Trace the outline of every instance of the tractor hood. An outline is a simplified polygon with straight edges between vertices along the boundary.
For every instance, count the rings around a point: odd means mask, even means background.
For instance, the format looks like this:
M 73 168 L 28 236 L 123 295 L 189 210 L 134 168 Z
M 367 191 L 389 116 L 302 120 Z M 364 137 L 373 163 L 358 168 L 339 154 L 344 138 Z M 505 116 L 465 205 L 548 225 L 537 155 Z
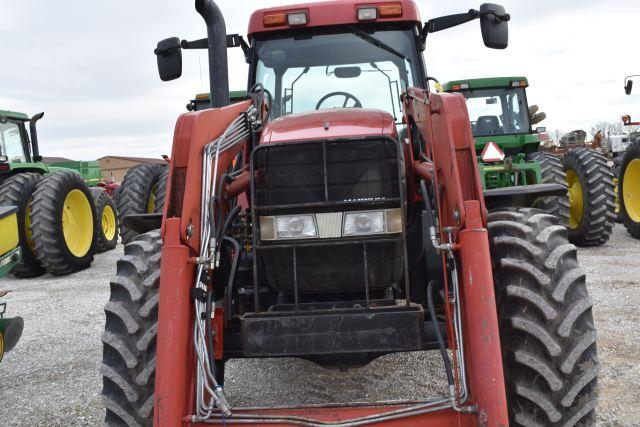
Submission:
M 380 110 L 353 108 L 342 108 L 293 114 L 281 117 L 267 124 L 262 132 L 261 143 L 274 143 L 308 140 L 347 138 L 367 136 L 387 136 L 395 138 L 397 134 L 393 118 L 389 113 Z

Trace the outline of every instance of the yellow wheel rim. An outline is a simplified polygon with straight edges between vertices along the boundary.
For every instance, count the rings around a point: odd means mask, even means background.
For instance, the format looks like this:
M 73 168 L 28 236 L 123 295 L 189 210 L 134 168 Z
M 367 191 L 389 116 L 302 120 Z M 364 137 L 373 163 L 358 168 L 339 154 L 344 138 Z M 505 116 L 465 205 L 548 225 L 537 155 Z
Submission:
M 623 188 L 622 190 L 625 209 L 630 219 L 635 222 L 640 222 L 640 159 L 636 158 L 631 161 L 626 167 L 623 179 Z
M 77 257 L 82 257 L 87 254 L 91 246 L 94 233 L 94 229 L 93 218 L 89 201 L 83 192 L 77 189 L 75 189 L 68 193 L 64 201 L 62 216 L 62 226 L 65 242 L 70 252 Z
M 32 253 L 35 251 L 35 243 L 32 237 L 32 234 L 30 226 L 31 224 L 30 216 L 31 212 L 31 203 L 33 199 L 29 198 L 25 212 L 25 233 L 27 244 Z
M 583 189 L 578 176 L 573 170 L 566 170 L 566 177 L 568 184 L 568 192 L 570 208 L 569 228 L 574 229 L 578 228 L 582 221 L 584 209 Z
M 106 240 L 110 241 L 114 238 L 116 231 L 116 221 L 115 214 L 113 210 L 110 205 L 105 205 L 103 209 L 101 217 L 102 225 L 102 231 L 104 236 Z
M 156 200 L 156 193 L 158 185 L 157 182 L 152 188 L 150 193 L 147 205 L 147 213 L 153 213 L 155 212 Z

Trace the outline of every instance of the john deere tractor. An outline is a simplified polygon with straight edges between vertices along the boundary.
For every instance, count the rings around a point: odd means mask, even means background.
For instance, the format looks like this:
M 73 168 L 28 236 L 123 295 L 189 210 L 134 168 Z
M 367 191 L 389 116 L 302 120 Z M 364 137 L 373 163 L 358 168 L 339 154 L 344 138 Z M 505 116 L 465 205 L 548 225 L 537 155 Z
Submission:
M 17 206 L 19 241 L 22 258 L 13 271 L 14 275 L 20 277 L 33 277 L 48 272 L 54 275 L 63 275 L 88 267 L 93 260 L 94 254 L 98 248 L 105 250 L 115 247 L 118 235 L 115 206 L 108 196 L 99 189 L 90 189 L 84 179 L 77 171 L 44 164 L 39 151 L 36 123 L 45 113 L 40 113 L 30 118 L 24 113 L 0 110 L 0 206 Z
M 518 189 L 523 195 L 520 202 L 543 210 L 558 217 L 568 229 L 570 241 L 581 246 L 601 245 L 608 241 L 615 219 L 615 195 L 612 171 L 603 155 L 585 147 L 572 149 L 561 155 L 539 151 L 541 139 L 539 135 L 547 130 L 540 127 L 535 130 L 531 127 L 545 119 L 546 115 L 538 110 L 538 106 L 528 106 L 526 91 L 529 82 L 525 76 L 457 80 L 444 84 L 444 91 L 459 93 L 465 97 L 475 140 L 480 172 L 486 197 L 500 199 L 513 192 L 514 187 L 530 186 L 528 190 Z M 566 185 L 568 192 L 549 192 L 543 184 L 553 184 Z

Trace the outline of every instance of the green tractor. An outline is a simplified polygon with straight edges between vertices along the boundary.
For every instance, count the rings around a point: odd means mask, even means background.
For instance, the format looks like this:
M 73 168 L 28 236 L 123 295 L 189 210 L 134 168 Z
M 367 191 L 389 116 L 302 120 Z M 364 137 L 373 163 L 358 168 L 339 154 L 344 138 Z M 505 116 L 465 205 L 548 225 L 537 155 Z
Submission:
M 562 225 L 567 226 L 571 242 L 581 246 L 597 246 L 608 242 L 615 220 L 615 190 L 612 171 L 603 155 L 585 146 L 567 150 L 561 154 L 540 151 L 541 137 L 546 131 L 544 127 L 531 128 L 547 116 L 536 107 L 528 105 L 526 91 L 529 82 L 526 77 L 517 76 L 459 80 L 446 83 L 443 87 L 445 91 L 459 93 L 465 97 L 478 154 L 479 170 L 487 199 L 498 203 L 510 200 L 506 197 L 514 187 L 527 186 L 528 188 L 517 204 L 540 208 L 558 217 Z M 565 189 L 559 192 L 556 184 L 561 184 Z
M 68 274 L 89 267 L 97 250 L 107 250 L 115 247 L 118 236 L 116 210 L 113 202 L 101 188 L 90 188 L 78 171 L 45 164 L 39 152 L 36 123 L 45 113 L 40 113 L 30 118 L 26 114 L 10 111 L 0 110 L 0 206 L 16 206 L 21 260 L 12 271 L 16 277 L 32 277 L 48 272 L 54 275 Z

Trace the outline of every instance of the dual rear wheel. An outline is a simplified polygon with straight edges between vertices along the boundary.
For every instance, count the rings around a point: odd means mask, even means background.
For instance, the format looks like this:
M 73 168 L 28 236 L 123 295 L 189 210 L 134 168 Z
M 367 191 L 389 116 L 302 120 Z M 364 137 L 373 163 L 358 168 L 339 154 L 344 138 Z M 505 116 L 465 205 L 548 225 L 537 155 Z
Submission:
M 93 260 L 95 252 L 114 248 L 118 238 L 117 221 L 117 212 L 114 204 L 110 197 L 100 189 L 89 189 L 80 175 L 72 171 L 56 171 L 45 175 L 32 172 L 18 173 L 6 179 L 0 186 L 0 205 L 14 205 L 18 207 L 18 218 L 19 236 L 22 259 L 14 269 L 13 274 L 18 277 L 33 277 L 48 272 L 54 275 L 64 275 L 89 267 Z
M 640 139 L 628 147 L 622 160 L 618 182 L 618 194 L 620 205 L 620 214 L 622 221 L 630 235 L 634 238 L 640 239 Z

